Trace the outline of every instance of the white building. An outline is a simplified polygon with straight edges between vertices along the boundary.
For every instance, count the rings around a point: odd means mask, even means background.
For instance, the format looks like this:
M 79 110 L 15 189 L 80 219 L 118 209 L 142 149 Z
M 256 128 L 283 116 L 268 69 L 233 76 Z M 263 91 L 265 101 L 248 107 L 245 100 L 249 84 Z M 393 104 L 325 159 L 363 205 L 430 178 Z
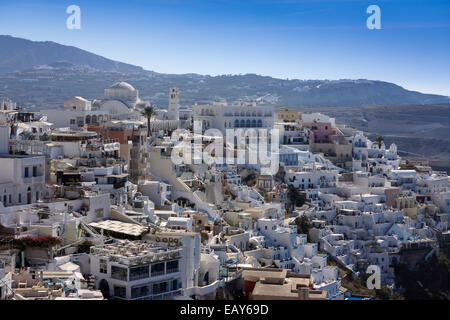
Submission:
M 335 127 L 335 118 L 330 117 L 326 115 L 319 113 L 303 113 L 302 116 L 302 121 L 308 123 L 318 122 L 319 123 L 330 123 L 332 127 Z
M 5 300 L 11 297 L 13 293 L 12 288 L 12 271 L 14 270 L 15 264 L 14 260 L 15 256 L 3 255 L 5 256 L 0 256 L 0 300 Z
M 0 100 L 0 110 L 16 110 L 17 108 L 17 104 L 11 100 L 9 99 L 2 99 L 4 100 Z
M 0 167 L 2 168 L 0 171 L 0 195 L 3 206 L 7 206 L 33 203 L 41 199 L 45 186 L 45 156 L 15 155 L 2 154 L 0 157 Z
M 148 196 L 151 201 L 158 207 L 164 206 L 170 203 L 172 199 L 172 187 L 171 185 L 161 181 L 148 181 L 148 180 L 138 185 L 141 191 L 144 196 Z
M 202 130 L 213 129 L 219 129 L 225 137 L 226 129 L 249 128 L 261 128 L 272 129 L 274 124 L 274 106 L 262 106 L 254 104 L 231 105 L 216 102 L 211 105 L 194 105 L 194 121 L 200 121 L 202 124 Z
M 312 170 L 304 171 L 287 171 L 285 177 L 285 182 L 292 185 L 297 188 L 303 190 L 321 188 L 332 188 L 336 187 L 336 185 L 338 174 L 337 170 L 316 170 Z
M 81 97 L 76 96 L 63 102 L 64 106 L 62 110 L 48 109 L 41 110 L 42 114 L 47 117 L 48 121 L 52 123 L 52 128 L 65 128 L 67 127 L 74 130 L 83 127 L 87 124 L 96 124 L 105 121 L 109 119 L 109 111 L 101 110 L 93 110 L 91 101 L 89 101 Z
M 158 300 L 167 299 L 181 294 L 182 282 L 180 268 L 181 252 L 181 248 L 176 245 L 170 245 L 161 243 L 136 241 L 134 242 L 123 240 L 113 244 L 96 246 L 92 247 L 90 252 L 91 270 L 91 274 L 96 276 L 96 288 L 100 289 L 105 297 L 110 297 L 119 299 L 136 300 Z

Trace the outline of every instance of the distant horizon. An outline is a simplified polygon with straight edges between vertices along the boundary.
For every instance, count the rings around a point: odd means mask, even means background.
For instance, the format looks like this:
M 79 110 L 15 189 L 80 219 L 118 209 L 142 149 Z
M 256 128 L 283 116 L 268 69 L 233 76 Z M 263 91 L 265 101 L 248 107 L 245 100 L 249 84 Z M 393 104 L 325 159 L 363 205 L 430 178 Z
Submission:
M 291 81 L 297 80 L 300 81 L 347 81 L 345 80 L 352 81 L 364 80 L 369 81 L 376 81 L 390 83 L 400 86 L 409 91 L 418 92 L 424 94 L 438 95 L 445 96 L 450 98 L 450 95 L 421 91 L 408 88 L 399 84 L 381 79 L 355 78 L 346 78 L 334 79 L 326 78 L 320 79 L 306 78 L 302 79 L 298 78 L 284 78 L 278 77 L 271 75 L 267 75 L 260 73 L 247 73 L 225 74 L 204 74 L 196 72 L 182 73 L 171 73 L 163 72 L 155 70 L 149 70 L 142 66 L 138 65 L 128 62 L 120 60 L 115 60 L 97 53 L 91 51 L 87 49 L 77 47 L 73 45 L 60 43 L 50 40 L 36 40 L 28 39 L 8 34 L 0 34 L 0 36 L 7 36 L 17 38 L 34 42 L 50 42 L 65 46 L 72 47 L 82 50 L 113 61 L 127 64 L 142 68 L 145 71 L 149 72 L 153 72 L 161 74 L 182 75 L 194 74 L 202 76 L 218 77 L 223 76 L 234 76 L 251 75 L 255 75 L 263 77 L 270 77 L 275 79 Z

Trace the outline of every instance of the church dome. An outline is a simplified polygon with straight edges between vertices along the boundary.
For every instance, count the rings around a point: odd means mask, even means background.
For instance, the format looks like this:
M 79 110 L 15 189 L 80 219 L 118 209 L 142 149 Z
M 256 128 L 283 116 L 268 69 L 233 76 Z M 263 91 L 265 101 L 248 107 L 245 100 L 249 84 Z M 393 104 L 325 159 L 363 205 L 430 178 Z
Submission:
M 119 89 L 131 91 L 135 91 L 135 88 L 130 84 L 126 82 L 118 82 L 109 87 L 109 89 Z

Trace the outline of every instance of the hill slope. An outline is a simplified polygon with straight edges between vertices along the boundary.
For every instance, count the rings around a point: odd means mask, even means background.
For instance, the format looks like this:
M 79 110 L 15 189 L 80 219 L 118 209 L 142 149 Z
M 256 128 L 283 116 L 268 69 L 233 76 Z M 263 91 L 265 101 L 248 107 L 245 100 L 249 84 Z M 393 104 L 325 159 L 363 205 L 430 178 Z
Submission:
M 169 87 L 180 88 L 182 104 L 191 104 L 197 101 L 207 102 L 220 100 L 233 101 L 256 101 L 263 104 L 298 106 L 330 106 L 334 107 L 357 106 L 428 104 L 450 103 L 450 97 L 409 91 L 395 84 L 381 81 L 360 79 L 356 80 L 287 80 L 253 74 L 213 76 L 193 74 L 183 74 L 179 75 L 158 73 L 144 70 L 140 67 L 111 60 L 74 47 L 66 46 L 51 42 L 38 42 L 6 36 L 0 36 L 0 98 L 8 97 L 23 105 L 34 105 L 39 109 L 44 105 L 51 106 L 60 104 L 72 95 L 80 95 L 89 99 L 102 98 L 104 88 L 119 80 L 127 81 L 140 90 L 142 96 L 161 106 L 166 106 Z
M 117 62 L 75 47 L 62 45 L 57 43 L 48 41 L 42 42 L 38 42 L 4 35 L 0 35 L 0 48 L 3 48 L 0 52 L 0 74 L 5 73 L 19 71 L 41 65 L 45 65 L 61 61 L 69 62 L 73 64 L 88 66 L 95 69 L 106 71 L 129 72 L 143 72 L 142 68 L 128 64 Z

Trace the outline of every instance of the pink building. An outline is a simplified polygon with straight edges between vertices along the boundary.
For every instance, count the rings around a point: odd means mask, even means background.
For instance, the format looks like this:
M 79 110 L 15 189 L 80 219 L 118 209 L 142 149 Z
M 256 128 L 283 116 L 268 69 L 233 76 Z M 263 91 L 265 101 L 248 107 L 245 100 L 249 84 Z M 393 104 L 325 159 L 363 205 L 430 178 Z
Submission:
M 331 123 L 327 122 L 303 122 L 303 127 L 309 128 L 311 131 L 309 138 L 310 143 L 334 143 L 332 136 L 336 135 L 343 136 L 343 134 L 338 128 L 332 127 Z

